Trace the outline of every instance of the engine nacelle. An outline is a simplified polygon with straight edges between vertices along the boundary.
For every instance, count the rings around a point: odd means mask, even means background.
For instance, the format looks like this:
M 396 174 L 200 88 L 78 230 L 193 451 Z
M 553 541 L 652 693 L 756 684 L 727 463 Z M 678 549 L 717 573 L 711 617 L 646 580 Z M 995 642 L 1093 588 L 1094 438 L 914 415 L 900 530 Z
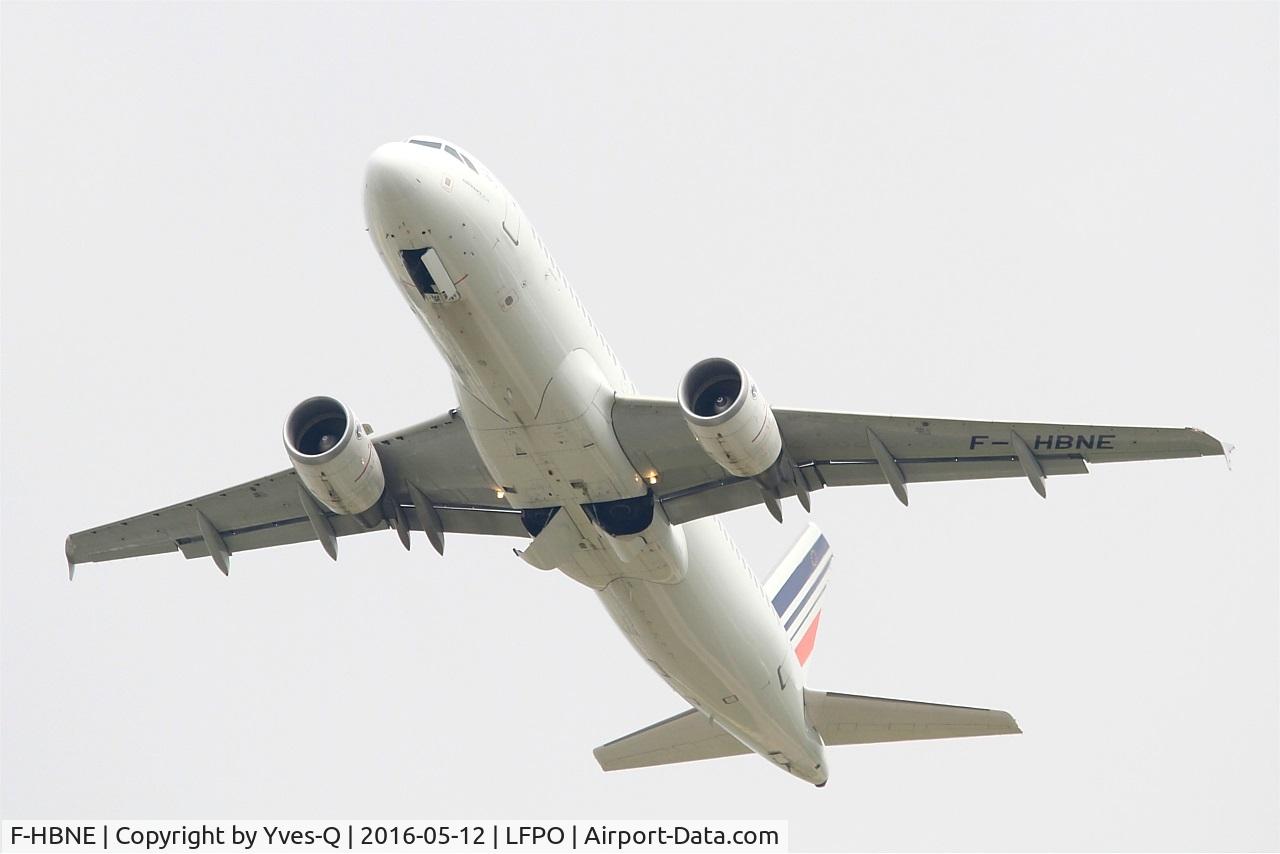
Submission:
M 307 399 L 294 408 L 287 418 L 284 430 L 284 443 L 295 470 L 307 490 L 322 504 L 334 513 L 359 516 L 376 507 L 385 490 L 385 477 L 374 443 L 346 406 L 334 398 L 319 396 Z
M 781 435 L 771 409 L 746 371 L 732 361 L 722 358 L 710 358 L 695 364 L 684 376 L 678 389 L 678 399 L 688 426 L 705 451 L 726 471 L 740 477 L 754 477 L 770 469 L 778 460 L 782 451 Z

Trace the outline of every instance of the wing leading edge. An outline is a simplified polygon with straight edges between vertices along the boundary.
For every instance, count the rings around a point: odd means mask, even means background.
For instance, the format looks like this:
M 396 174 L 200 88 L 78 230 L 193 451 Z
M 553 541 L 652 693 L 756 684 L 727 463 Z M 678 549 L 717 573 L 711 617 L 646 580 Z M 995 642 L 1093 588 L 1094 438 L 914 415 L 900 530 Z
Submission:
M 829 486 L 889 484 L 905 503 L 907 483 L 1026 476 L 1043 496 L 1045 476 L 1088 473 L 1087 463 L 1179 458 L 1224 454 L 1222 443 L 1200 430 L 948 420 L 774 409 L 786 451 L 809 492 Z M 222 567 L 231 553 L 319 539 L 299 493 L 300 481 L 290 468 L 239 485 L 71 535 L 65 545 L 70 571 L 78 564 L 179 551 L 189 558 L 213 554 Z M 454 411 L 431 421 L 374 437 L 388 481 L 387 521 L 368 529 L 352 518 L 323 511 L 334 538 L 401 525 L 406 543 L 408 530 L 428 530 L 433 539 L 446 532 L 528 537 L 519 514 L 499 499 L 459 414 Z M 614 426 L 620 443 L 637 471 L 659 475 L 654 489 L 670 522 L 680 523 L 762 503 L 765 497 L 754 481 L 728 475 L 694 441 L 674 400 L 618 396 L 613 407 Z M 418 488 L 428 507 L 416 507 L 411 485 Z M 785 483 L 782 498 L 794 493 L 794 487 Z
M 1024 477 L 1044 496 L 1044 477 L 1088 473 L 1088 464 L 1222 455 L 1225 449 L 1217 439 L 1195 428 L 1122 427 L 1021 422 L 993 422 L 872 415 L 774 408 L 784 448 L 809 492 L 829 486 L 888 484 L 905 504 L 908 483 Z M 655 490 L 670 521 L 677 523 L 763 503 L 763 493 L 754 481 L 729 475 L 705 453 L 691 435 L 676 400 L 619 396 L 613 406 L 613 420 L 618 439 L 637 471 L 657 474 Z M 781 496 L 796 494 L 788 483 Z

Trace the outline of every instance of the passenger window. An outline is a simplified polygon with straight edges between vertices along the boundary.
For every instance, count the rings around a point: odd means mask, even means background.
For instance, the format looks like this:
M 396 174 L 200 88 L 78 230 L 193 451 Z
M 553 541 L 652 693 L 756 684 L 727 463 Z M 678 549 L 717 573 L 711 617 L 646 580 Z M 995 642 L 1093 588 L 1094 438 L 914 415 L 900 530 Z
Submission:
M 442 143 L 438 142 L 423 140 L 411 139 L 409 142 L 420 145 L 437 149 L 441 149 Z

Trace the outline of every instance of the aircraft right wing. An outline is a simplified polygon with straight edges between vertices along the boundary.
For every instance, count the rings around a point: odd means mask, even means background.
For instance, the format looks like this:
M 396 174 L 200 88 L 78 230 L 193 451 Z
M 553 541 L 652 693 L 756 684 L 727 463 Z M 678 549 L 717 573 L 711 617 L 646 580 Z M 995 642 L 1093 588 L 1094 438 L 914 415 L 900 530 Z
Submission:
M 519 513 L 499 498 L 459 413 L 452 411 L 444 416 L 401 430 L 373 436 L 386 477 L 388 506 L 394 513 L 369 529 L 352 517 L 334 513 L 309 500 L 297 473 L 291 468 L 169 506 L 72 534 L 66 540 L 66 556 L 71 574 L 77 564 L 180 551 L 188 558 L 211 556 L 225 574 L 231 553 L 319 539 L 317 529 L 334 538 L 404 524 L 398 532 L 408 547 L 408 530 L 424 530 L 438 550 L 443 550 L 443 533 L 466 533 L 528 538 Z M 309 516 L 309 511 L 319 514 L 320 529 Z M 336 556 L 334 539 L 324 547 Z
M 1087 464 L 1222 455 L 1225 449 L 1217 439 L 1195 428 L 1118 427 L 1022 422 L 990 422 L 773 408 L 785 451 L 807 493 L 831 486 L 888 484 L 905 505 L 909 483 L 1025 476 L 1042 496 L 1045 476 L 1088 473 Z M 639 474 L 653 479 L 655 492 L 671 522 L 678 523 L 767 502 L 757 482 L 728 474 L 705 452 L 690 432 L 677 400 L 618 395 L 612 413 L 618 440 Z M 779 498 L 797 494 L 796 482 L 783 482 Z

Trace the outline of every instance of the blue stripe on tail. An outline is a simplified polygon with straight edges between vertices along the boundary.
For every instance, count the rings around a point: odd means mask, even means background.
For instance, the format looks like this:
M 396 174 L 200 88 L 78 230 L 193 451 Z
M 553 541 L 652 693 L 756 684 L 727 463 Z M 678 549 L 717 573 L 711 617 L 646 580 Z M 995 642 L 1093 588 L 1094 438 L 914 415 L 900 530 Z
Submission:
M 789 630 L 794 622 L 804 610 L 806 605 L 816 592 L 820 590 L 826 575 L 830 568 L 830 563 L 824 568 L 790 617 L 784 622 L 784 629 Z
M 829 550 L 829 544 L 824 535 L 820 535 L 817 540 L 784 583 L 772 600 L 773 607 L 780 618 L 788 609 Z

